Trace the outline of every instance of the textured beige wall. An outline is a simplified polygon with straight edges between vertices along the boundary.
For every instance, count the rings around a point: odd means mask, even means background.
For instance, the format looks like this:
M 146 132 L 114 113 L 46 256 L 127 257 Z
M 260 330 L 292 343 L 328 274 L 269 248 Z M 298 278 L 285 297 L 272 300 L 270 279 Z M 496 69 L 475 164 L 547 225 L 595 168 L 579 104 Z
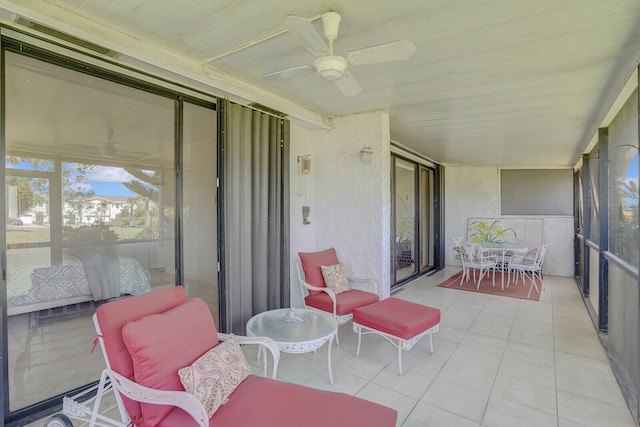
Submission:
M 482 217 L 501 218 L 500 209 L 500 172 L 498 167 L 446 166 L 445 171 L 445 264 L 454 266 L 451 238 L 455 236 L 467 236 L 467 218 L 472 217 Z M 543 234 L 545 243 L 549 245 L 543 269 L 545 274 L 569 277 L 573 277 L 574 272 L 573 229 L 573 216 L 509 216 L 504 218 L 514 219 L 523 218 L 536 218 L 545 220 Z
M 296 278 L 295 265 L 298 251 L 310 252 L 335 247 L 339 257 L 348 267 L 354 277 L 373 277 L 381 284 L 381 296 L 388 296 L 390 292 L 389 278 L 390 176 L 390 142 L 388 114 L 382 111 L 335 118 L 332 130 L 311 130 L 291 124 L 291 252 L 292 273 L 291 288 L 291 306 L 302 306 L 302 298 Z M 311 173 L 300 177 L 297 156 L 311 154 Z M 310 206 L 310 224 L 302 225 L 302 206 Z M 365 145 L 372 148 L 373 154 L 363 156 L 360 152 Z

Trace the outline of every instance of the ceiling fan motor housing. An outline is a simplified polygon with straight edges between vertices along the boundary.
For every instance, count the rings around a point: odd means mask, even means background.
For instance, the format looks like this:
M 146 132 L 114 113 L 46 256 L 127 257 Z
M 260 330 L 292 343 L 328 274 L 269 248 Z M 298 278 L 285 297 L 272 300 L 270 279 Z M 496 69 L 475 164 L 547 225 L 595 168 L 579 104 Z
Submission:
M 338 36 L 341 19 L 341 15 L 334 11 L 328 11 L 322 15 L 322 19 L 325 38 L 330 41 L 335 40 Z
M 340 79 L 344 76 L 349 65 L 348 61 L 343 57 L 332 55 L 326 55 L 318 58 L 314 60 L 313 65 L 319 76 L 326 80 L 333 81 Z

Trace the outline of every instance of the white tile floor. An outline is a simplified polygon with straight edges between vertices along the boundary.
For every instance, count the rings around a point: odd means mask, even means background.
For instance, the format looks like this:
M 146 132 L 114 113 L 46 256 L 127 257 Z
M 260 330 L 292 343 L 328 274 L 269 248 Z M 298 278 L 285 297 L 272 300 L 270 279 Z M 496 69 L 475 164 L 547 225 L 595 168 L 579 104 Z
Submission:
M 333 346 L 333 364 L 334 386 L 328 383 L 326 345 L 317 354 L 283 355 L 279 368 L 279 379 L 313 387 L 347 393 L 395 408 L 398 412 L 398 426 L 446 426 L 521 427 L 636 426 L 619 388 L 573 279 L 546 276 L 539 302 L 440 288 L 436 285 L 454 273 L 456 269 L 448 268 L 429 277 L 423 277 L 405 286 L 395 297 L 439 308 L 443 311 L 440 332 L 434 336 L 434 354 L 428 353 L 428 339 L 423 339 L 409 352 L 403 353 L 404 376 L 398 376 L 397 350 L 381 338 L 369 335 L 364 337 L 360 358 L 355 357 L 356 337 L 348 323 L 340 328 L 340 346 Z M 247 350 L 248 359 L 259 369 L 253 351 Z M 30 425 L 42 427 L 43 420 Z

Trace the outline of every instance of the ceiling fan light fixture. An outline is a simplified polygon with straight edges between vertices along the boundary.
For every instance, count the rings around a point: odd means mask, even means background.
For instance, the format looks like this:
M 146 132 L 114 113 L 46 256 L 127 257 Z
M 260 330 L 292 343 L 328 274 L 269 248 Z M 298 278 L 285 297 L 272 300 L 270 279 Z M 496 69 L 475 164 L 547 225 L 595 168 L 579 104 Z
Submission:
M 317 58 L 313 63 L 314 68 L 317 70 L 317 74 L 324 79 L 330 81 L 334 81 L 342 78 L 345 74 L 349 64 L 345 58 L 339 56 L 329 55 Z
M 355 50 L 348 52 L 346 57 L 334 55 L 334 43 L 338 37 L 341 20 L 341 15 L 333 10 L 329 11 L 321 15 L 324 32 L 324 39 L 320 34 L 309 19 L 290 14 L 285 17 L 283 24 L 292 36 L 316 57 L 311 65 L 304 65 L 273 72 L 262 74 L 262 78 L 267 79 L 287 78 L 302 71 L 316 70 L 316 75 L 327 81 L 332 81 L 341 93 L 345 96 L 354 96 L 360 93 L 363 89 L 356 79 L 349 71 L 350 66 L 383 63 L 409 59 L 414 53 L 416 49 L 415 45 L 407 40 L 385 43 Z

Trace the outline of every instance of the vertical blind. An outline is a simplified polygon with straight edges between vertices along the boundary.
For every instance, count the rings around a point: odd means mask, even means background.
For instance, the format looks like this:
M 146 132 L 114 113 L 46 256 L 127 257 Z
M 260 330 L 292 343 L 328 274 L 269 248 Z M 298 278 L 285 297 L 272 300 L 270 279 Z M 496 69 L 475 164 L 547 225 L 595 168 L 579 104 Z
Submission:
M 289 227 L 288 178 L 289 124 L 287 120 L 224 100 L 222 111 L 224 123 L 223 135 L 225 195 L 224 219 L 225 264 L 223 277 L 226 328 L 228 332 L 244 334 L 246 322 L 256 313 L 289 305 Z

